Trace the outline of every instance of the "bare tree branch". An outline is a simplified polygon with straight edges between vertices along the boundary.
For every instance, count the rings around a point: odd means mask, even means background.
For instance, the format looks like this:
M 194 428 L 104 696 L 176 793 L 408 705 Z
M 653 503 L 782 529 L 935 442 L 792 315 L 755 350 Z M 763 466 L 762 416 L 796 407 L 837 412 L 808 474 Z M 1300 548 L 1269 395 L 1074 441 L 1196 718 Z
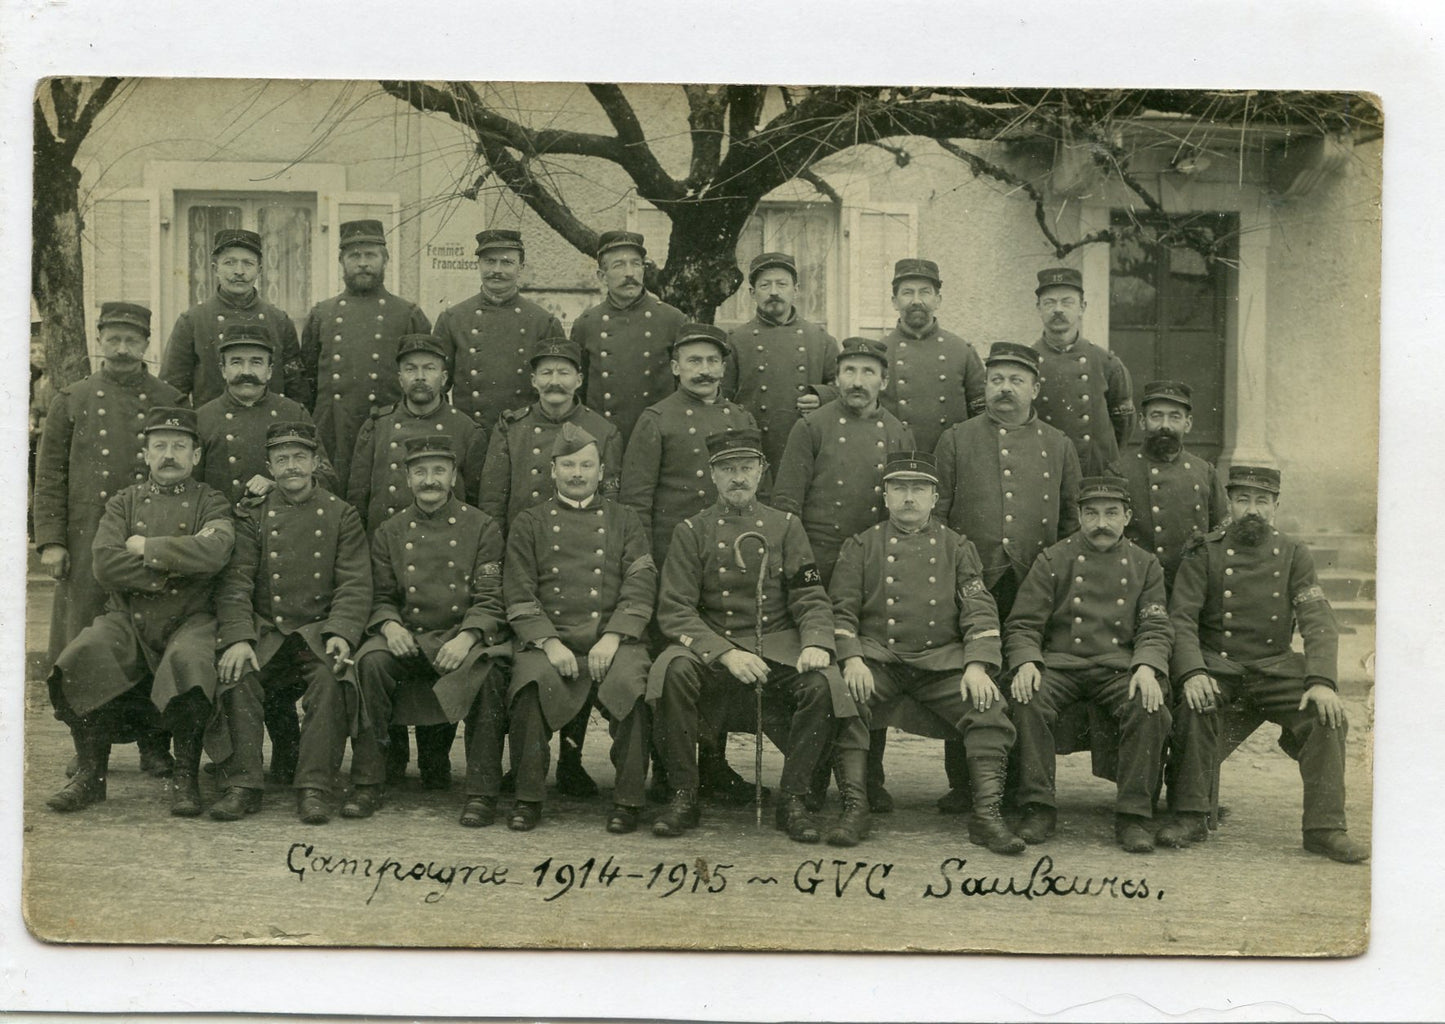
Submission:
M 843 203 L 842 196 L 827 182 L 813 170 L 807 169 L 799 174 L 799 179 L 811 184 L 817 191 L 825 196 L 836 206 L 841 207 Z
M 667 174 L 649 146 L 635 112 L 619 86 L 612 84 L 589 84 L 588 89 L 606 114 L 616 130 L 621 153 L 619 164 L 633 180 L 642 196 L 654 202 L 676 198 L 681 194 L 678 184 Z
M 689 173 L 685 183 L 688 191 L 694 193 L 700 192 L 713 178 L 720 164 L 724 124 L 727 107 L 727 87 L 700 85 L 683 85 L 683 90 L 689 106 L 689 123 L 692 139 L 692 153 Z

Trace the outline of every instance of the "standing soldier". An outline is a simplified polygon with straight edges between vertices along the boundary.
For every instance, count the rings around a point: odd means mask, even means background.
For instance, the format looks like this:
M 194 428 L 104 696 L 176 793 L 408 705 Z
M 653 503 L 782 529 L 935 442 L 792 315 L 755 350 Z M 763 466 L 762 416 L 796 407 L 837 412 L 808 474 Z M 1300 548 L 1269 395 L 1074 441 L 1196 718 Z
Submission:
M 502 412 L 530 401 L 528 358 L 536 342 L 562 331 L 559 323 L 548 311 L 519 295 L 519 279 L 526 259 L 520 231 L 488 228 L 476 235 L 481 287 L 476 295 L 442 312 L 432 333 L 446 341 L 454 354 L 452 403 L 486 433 L 492 430 Z
M 899 452 L 890 457 L 883 479 L 889 519 L 850 538 L 844 545 L 831 585 L 838 658 L 851 696 L 866 712 L 883 710 L 906 696 L 942 720 L 966 747 L 973 813 L 969 821 L 969 840 L 1002 855 L 1021 853 L 1026 845 L 1006 827 L 1000 812 L 1008 756 L 1017 733 L 1007 714 L 1007 704 L 994 680 L 1002 666 L 998 611 L 984 584 L 981 565 L 972 543 L 930 517 L 939 493 L 934 456 L 923 452 Z M 862 763 L 849 775 L 862 775 Z
M 1053 831 L 1056 822 L 1054 726 L 1062 712 L 1081 701 L 1095 704 L 1118 722 L 1119 736 L 1115 836 L 1125 852 L 1145 853 L 1153 848 L 1152 806 L 1171 720 L 1166 694 L 1172 635 L 1161 568 L 1156 557 L 1123 537 L 1130 516 L 1128 482 L 1118 477 L 1085 477 L 1079 485 L 1080 530 L 1041 553 L 1021 585 L 1005 629 L 1005 652 L 1014 674 L 1010 712 L 1018 729 L 1019 795 L 1025 813 L 1017 833 L 1028 843 L 1043 842 Z
M 331 814 L 326 799 L 343 756 L 348 727 L 341 676 L 362 636 L 372 604 L 372 579 L 365 532 L 353 507 L 314 483 L 320 441 L 312 423 L 273 424 L 266 436 L 269 465 L 277 486 L 258 502 L 239 507 L 236 550 L 217 591 L 219 671 L 222 684 L 235 687 L 229 691 L 233 741 L 232 757 L 220 764 L 229 788 L 210 813 L 214 819 L 233 820 L 260 809 L 263 786 L 261 768 L 263 694 L 284 688 L 292 702 L 300 697 L 304 710 L 295 780 L 300 821 L 323 825 Z
M 216 697 L 214 586 L 233 549 L 234 533 L 226 498 L 191 476 L 199 452 L 194 411 L 157 405 L 148 411 L 143 426 L 148 480 L 124 488 L 108 500 L 93 543 L 94 577 L 109 594 L 107 609 L 60 652 L 48 683 L 57 716 L 71 728 L 79 767 L 68 785 L 46 802 L 54 811 L 75 811 L 105 799 L 111 741 L 135 722 L 161 722 L 173 736 L 177 754 L 171 814 L 194 817 L 202 812 L 197 776 L 204 732 Z M 224 744 L 212 747 L 213 755 L 224 755 Z
M 837 399 L 805 416 L 793 426 L 777 474 L 773 494 L 774 508 L 800 516 L 825 587 L 844 541 L 886 516 L 883 499 L 883 471 L 892 452 L 913 449 L 912 431 L 879 404 L 879 395 L 888 382 L 888 353 L 885 343 L 862 338 L 847 338 L 837 361 Z
M 518 801 L 508 823 L 513 830 L 531 830 L 540 818 L 550 733 L 597 704 L 609 719 L 616 781 L 607 830 L 618 835 L 635 831 L 644 799 L 644 781 L 651 738 L 651 712 L 644 700 L 650 663 L 642 639 L 653 614 L 658 574 L 645 531 L 635 512 L 599 493 L 605 467 L 596 437 L 570 422 L 557 433 L 551 450 L 556 494 L 551 500 L 524 510 L 509 533 L 504 585 L 508 618 L 518 639 L 510 690 L 510 736 L 520 755 L 516 789 Z M 483 812 L 495 808 L 495 790 Z
M 1192 427 L 1191 388 L 1181 381 L 1158 380 L 1145 385 L 1138 422 L 1144 433 L 1143 442 L 1133 458 L 1124 459 L 1124 474 L 1129 481 L 1135 514 L 1126 533 L 1136 544 L 1157 554 L 1164 571 L 1166 588 L 1171 590 L 1186 543 L 1218 526 L 1225 513 L 1225 499 L 1213 464 L 1183 447 L 1183 439 Z
M 1039 417 L 1071 438 L 1075 445 L 1085 475 L 1116 474 L 1120 471 L 1120 450 L 1130 436 L 1134 418 L 1131 377 L 1120 358 L 1081 337 L 1081 321 L 1086 308 L 1081 272 L 1062 267 L 1038 271 L 1037 307 L 1043 326 L 1042 336 L 1034 346 L 1040 356 L 1039 379 Z
M 1019 587 L 1039 553 L 1078 528 L 1077 490 L 1081 472 L 1076 449 L 1066 436 L 1037 417 L 1033 404 L 1039 392 L 1039 357 L 1035 348 L 999 341 L 991 346 L 986 365 L 985 414 L 956 425 L 944 433 L 936 450 L 941 486 L 936 516 L 973 543 L 982 561 L 984 581 L 996 603 L 1001 621 L 1007 621 Z M 946 740 L 944 764 L 950 790 L 938 803 L 944 813 L 962 813 L 970 804 L 963 744 Z
M 891 376 L 883 395 L 883 403 L 913 430 L 919 449 L 932 451 L 945 428 L 982 411 L 984 398 L 984 367 L 978 354 L 966 340 L 941 328 L 935 315 L 942 302 L 939 266 L 932 260 L 912 258 L 896 262 L 892 286 L 894 307 L 900 315 L 895 328 L 884 339 L 892 358 Z
M 257 232 L 240 229 L 224 229 L 216 232 L 211 265 L 217 277 L 217 294 L 182 313 L 176 321 L 166 347 L 159 377 L 187 396 L 196 408 L 219 396 L 225 388 L 216 347 L 228 326 L 242 323 L 258 325 L 268 333 L 282 370 L 270 381 L 270 389 L 305 402 L 311 389 L 304 376 L 296 330 L 287 312 L 261 299 L 256 282 L 262 271 L 262 241 Z
M 734 356 L 727 364 L 722 393 L 752 413 L 763 435 L 765 455 L 771 465 L 779 465 L 794 423 L 837 395 L 832 385 L 836 374 L 839 345 L 822 327 L 800 317 L 794 303 L 799 281 L 796 261 L 790 254 L 771 252 L 756 256 L 748 266 L 749 293 L 758 308 L 752 319 L 728 333 Z
M 340 228 L 339 260 L 345 288 L 342 294 L 320 302 L 312 309 L 302 329 L 300 347 L 310 407 L 323 445 L 343 483 L 348 479 L 349 465 L 358 432 L 374 406 L 394 403 L 401 397 L 392 371 L 398 341 L 403 335 L 428 333 L 432 326 L 420 307 L 387 291 L 384 284 L 389 257 L 382 223 L 376 219 L 344 222 Z
M 633 429 L 644 410 L 672 392 L 674 384 L 664 355 L 686 320 L 685 314 L 648 293 L 644 287 L 646 252 L 643 235 L 625 231 L 606 231 L 599 236 L 597 276 L 607 291 L 603 301 L 583 312 L 573 323 L 571 337 L 584 353 L 586 380 L 581 400 L 591 408 L 606 417 L 618 428 L 625 444 L 629 443 Z
M 1175 820 L 1160 831 L 1159 842 L 1178 847 L 1207 838 L 1206 814 L 1212 813 L 1220 762 L 1230 752 L 1220 747 L 1223 732 L 1245 737 L 1266 719 L 1281 726 L 1280 746 L 1297 761 L 1303 784 L 1303 845 L 1306 850 L 1347 864 L 1368 859 L 1369 848 L 1347 835 L 1344 766 L 1348 723 L 1337 685 L 1338 631 L 1307 546 L 1274 528 L 1281 479 L 1278 469 L 1231 465 L 1227 484 L 1230 520 L 1184 554 L 1175 582 L 1171 610 L 1176 637 L 1172 669 L 1184 692 L 1177 706 L 1169 789 Z M 1290 649 L 1296 627 L 1303 638 L 1303 654 Z
M 172 405 L 181 399 L 178 391 L 149 373 L 144 361 L 150 333 L 151 311 L 143 306 L 121 302 L 105 302 L 97 324 L 100 369 L 61 390 L 50 403 L 38 446 L 34 491 L 34 540 L 43 567 L 58 581 L 53 596 L 47 665 L 53 665 L 58 654 L 105 610 L 106 594 L 92 571 L 92 543 L 108 500 L 126 487 L 147 478 L 144 427 L 147 415 L 154 406 Z M 140 736 L 141 769 L 159 775 L 169 774 L 173 765 L 165 732 L 151 729 Z
M 653 822 L 654 835 L 676 837 L 699 824 L 697 746 L 700 722 L 757 728 L 780 715 L 790 723 L 780 745 L 785 757 L 775 824 L 797 842 L 816 843 L 823 836 L 804 803 L 811 775 L 833 740 L 840 752 L 838 764 L 856 769 L 867 744 L 867 731 L 831 659 L 835 641 L 832 611 L 799 519 L 759 503 L 755 495 L 766 465 L 759 431 L 750 427 L 711 435 L 706 440 L 718 499 L 708 508 L 678 525 L 664 566 L 656 618 L 670 645 L 658 658 L 649 676 L 648 699 L 654 704 L 661 752 L 672 791 L 669 807 Z M 827 838 L 836 845 L 854 845 L 867 835 L 867 811 L 858 777 L 842 776 L 843 816 Z M 754 687 L 765 687 L 764 723 L 755 722 Z M 755 598 L 762 554 L 768 562 L 761 590 L 761 622 Z M 760 631 L 761 655 L 751 650 Z
M 344 817 L 367 818 L 381 805 L 385 772 L 380 746 L 394 721 L 419 726 L 452 726 L 466 719 L 467 799 L 460 821 L 465 827 L 490 824 L 491 810 L 483 816 L 474 802 L 490 800 L 494 808 L 505 722 L 506 663 L 510 650 L 501 594 L 503 545 L 501 530 L 489 515 L 459 501 L 452 492 L 457 465 L 452 437 L 424 435 L 407 439 L 405 459 L 412 504 L 381 525 L 372 538 L 371 557 L 374 599 L 367 631 L 372 634 L 356 655 L 364 719 L 353 743 L 352 794 L 340 811 Z

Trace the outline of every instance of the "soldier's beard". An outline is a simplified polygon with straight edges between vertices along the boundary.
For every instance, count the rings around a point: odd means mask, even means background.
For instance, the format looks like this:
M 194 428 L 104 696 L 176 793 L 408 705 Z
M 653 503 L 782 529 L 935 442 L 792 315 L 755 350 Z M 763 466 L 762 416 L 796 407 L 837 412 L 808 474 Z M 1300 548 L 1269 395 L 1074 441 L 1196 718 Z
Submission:
M 357 271 L 350 274 L 343 274 L 344 283 L 348 291 L 357 294 L 368 294 L 374 291 L 382 284 L 384 277 L 382 272 Z
M 1255 514 L 1248 514 L 1236 520 L 1231 532 L 1240 543 L 1249 546 L 1257 546 L 1269 535 L 1270 525 L 1262 516 Z
M 1170 428 L 1164 427 L 1149 431 L 1143 443 L 1146 450 L 1153 457 L 1167 460 L 1178 454 L 1182 447 L 1182 436 Z

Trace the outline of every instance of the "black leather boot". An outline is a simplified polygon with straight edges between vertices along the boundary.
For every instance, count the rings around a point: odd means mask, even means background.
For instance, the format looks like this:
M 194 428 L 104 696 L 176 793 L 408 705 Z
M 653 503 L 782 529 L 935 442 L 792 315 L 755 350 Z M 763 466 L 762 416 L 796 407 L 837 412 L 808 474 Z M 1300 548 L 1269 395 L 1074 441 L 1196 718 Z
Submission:
M 867 770 L 866 788 L 869 810 L 873 813 L 882 814 L 891 813 L 894 808 L 893 799 L 885 787 L 884 754 L 886 747 L 887 729 L 870 730 L 870 747 L 866 758 Z
M 203 810 L 198 781 L 199 767 L 202 749 L 200 732 L 190 733 L 178 733 L 174 736 L 176 755 L 171 786 L 172 790 L 171 815 L 182 817 L 197 817 Z
M 143 730 L 137 741 L 141 771 L 156 777 L 168 777 L 173 774 L 175 763 L 170 751 L 171 735 L 163 729 Z
M 827 833 L 826 840 L 829 845 L 846 847 L 858 845 L 869 833 L 869 814 L 870 804 L 867 789 L 868 755 L 866 751 L 851 749 L 839 749 L 835 757 L 836 777 L 842 803 L 842 813 L 836 825 Z
M 810 812 L 815 813 L 821 810 L 825 803 L 833 771 L 834 751 L 830 745 L 824 756 L 820 758 L 810 778 L 808 792 L 803 799 L 806 809 Z
M 968 819 L 969 838 L 972 843 L 984 846 L 994 853 L 1010 855 L 1021 853 L 1025 848 L 1025 841 L 1008 829 L 1000 812 L 1006 771 L 1006 759 L 988 757 L 966 759 L 972 800 L 972 811 Z
M 71 725 L 77 756 L 77 769 L 66 786 L 46 801 L 48 807 L 59 812 L 73 812 L 106 800 L 106 782 L 111 745 L 98 730 L 83 726 Z
M 669 805 L 653 822 L 652 830 L 654 835 L 662 837 L 682 836 L 687 830 L 695 827 L 699 824 L 700 816 L 696 792 L 688 790 L 675 790 L 672 795 Z
M 775 814 L 775 826 L 778 830 L 786 832 L 793 841 L 810 844 L 820 842 L 821 834 L 806 804 L 806 798 L 799 795 L 789 795 L 784 798 L 777 807 Z

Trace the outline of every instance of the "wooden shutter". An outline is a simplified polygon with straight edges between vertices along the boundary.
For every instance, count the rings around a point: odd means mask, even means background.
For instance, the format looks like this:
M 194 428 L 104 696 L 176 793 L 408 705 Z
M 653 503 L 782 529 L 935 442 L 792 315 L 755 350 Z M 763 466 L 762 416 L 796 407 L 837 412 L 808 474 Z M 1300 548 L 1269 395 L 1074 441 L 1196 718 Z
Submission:
M 127 189 L 116 191 L 94 202 L 86 214 L 82 248 L 85 283 L 84 291 L 88 323 L 94 324 L 103 302 L 128 301 L 145 305 L 152 310 L 152 333 L 146 358 L 152 370 L 158 369 L 162 346 L 168 334 L 169 325 L 161 322 L 159 261 L 160 231 L 157 194 L 153 190 Z M 97 354 L 93 333 L 88 332 L 88 346 L 93 361 Z
M 848 317 L 846 335 L 880 338 L 895 326 L 897 316 L 891 304 L 891 283 L 893 266 L 897 260 L 917 255 L 917 214 L 915 204 L 879 202 L 870 202 L 845 208 L 847 263 Z

